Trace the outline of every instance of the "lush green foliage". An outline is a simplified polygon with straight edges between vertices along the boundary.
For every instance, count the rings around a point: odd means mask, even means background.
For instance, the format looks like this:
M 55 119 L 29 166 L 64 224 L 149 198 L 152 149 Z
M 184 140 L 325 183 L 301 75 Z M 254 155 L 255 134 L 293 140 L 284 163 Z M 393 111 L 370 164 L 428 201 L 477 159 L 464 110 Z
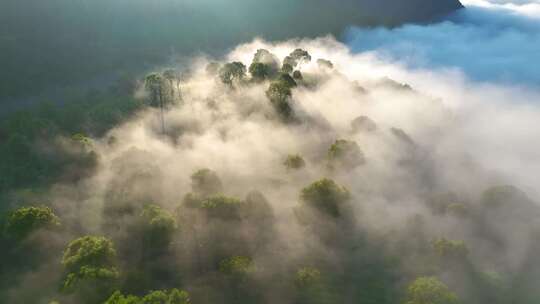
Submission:
M 408 287 L 407 292 L 407 299 L 406 304 L 455 304 L 459 303 L 456 295 L 450 291 L 446 285 L 434 277 L 422 277 L 417 279 Z
M 306 50 L 300 49 L 295 49 L 289 56 L 296 60 L 298 62 L 310 62 L 312 58 L 310 54 Z
M 350 192 L 345 188 L 337 184 L 332 180 L 326 178 L 315 182 L 303 189 L 302 189 L 300 197 L 303 203 L 323 213 L 333 217 L 339 217 L 341 213 L 341 206 L 350 199 Z
M 271 76 L 275 75 L 278 71 L 279 67 L 279 60 L 276 56 L 265 49 L 258 49 L 256 53 L 254 55 L 252 62 L 255 63 L 262 63 L 269 67 Z
M 329 166 L 332 168 L 352 168 L 365 164 L 365 159 L 364 154 L 356 142 L 352 141 L 344 140 L 341 139 L 332 144 L 328 151 Z
M 271 67 L 266 64 L 258 62 L 254 63 L 252 63 L 249 68 L 249 72 L 252 76 L 252 77 L 256 82 L 260 82 L 270 78 L 272 74 L 272 72 Z
M 171 213 L 156 205 L 145 205 L 141 214 L 143 228 L 146 245 L 152 248 L 162 248 L 168 246 L 171 241 L 173 232 L 178 228 L 176 220 Z
M 112 296 L 103 303 L 106 304 L 189 304 L 191 303 L 189 295 L 186 291 L 175 289 L 169 291 L 165 290 L 161 290 L 153 291 L 142 297 L 143 298 L 131 295 L 124 296 L 120 291 L 117 291 L 111 295 Z
M 287 169 L 292 170 L 296 170 L 304 168 L 306 165 L 305 161 L 300 155 L 296 154 L 297 155 L 288 155 L 285 161 L 284 160 L 284 165 Z
M 306 51 L 301 49 L 295 49 L 291 54 L 284 59 L 284 64 L 288 65 L 294 68 L 303 63 L 305 63 L 310 62 L 312 58 L 310 54 Z
M 124 296 L 120 291 L 116 291 L 112 296 L 103 303 L 106 304 L 140 304 L 140 299 L 137 297 L 132 295 Z
M 244 80 L 247 71 L 246 67 L 243 63 L 239 62 L 231 62 L 233 63 L 228 63 L 221 67 L 219 71 L 219 76 L 222 82 L 227 85 L 233 85 L 233 82 L 240 82 Z
M 225 274 L 238 276 L 245 275 L 251 271 L 253 267 L 251 258 L 243 256 L 235 256 L 224 260 L 220 262 L 219 270 Z
M 62 291 L 69 294 L 74 294 L 84 303 L 94 303 L 104 300 L 112 290 L 119 276 L 119 274 L 115 267 L 116 250 L 114 249 L 112 241 L 104 237 L 90 236 L 85 236 L 72 241 L 65 250 L 62 260 L 62 264 L 65 270 L 65 276 L 61 288 Z
M 161 106 L 163 102 L 164 89 L 165 81 L 161 74 L 153 73 L 146 76 L 145 81 L 145 88 L 150 92 L 151 96 L 151 105 L 156 106 Z
M 209 218 L 213 218 L 225 220 L 240 220 L 242 217 L 242 209 L 245 205 L 244 202 L 238 199 L 229 197 L 222 195 L 214 196 L 208 198 L 203 201 L 201 207 L 206 213 Z
M 7 219 L 6 228 L 6 233 L 11 237 L 18 239 L 22 239 L 29 235 L 33 231 L 44 228 L 53 228 L 59 226 L 60 222 L 57 216 L 53 212 L 51 208 L 42 206 L 43 207 L 23 207 L 11 212 Z
M 291 119 L 293 115 L 293 110 L 289 102 L 292 96 L 292 92 L 290 84 L 284 81 L 275 81 L 270 84 L 269 88 L 266 92 L 266 94 L 272 104 L 279 115 L 285 119 Z
M 448 240 L 444 238 L 441 238 L 433 241 L 432 245 L 435 251 L 440 257 L 451 258 L 456 258 L 460 259 L 466 257 L 468 253 L 468 249 L 463 241 Z
M 283 84 L 287 87 L 292 89 L 293 88 L 297 86 L 297 84 L 293 77 L 286 73 L 280 73 L 276 81 Z
M 68 272 L 77 271 L 84 266 L 99 267 L 110 267 L 113 265 L 116 254 L 112 241 L 104 237 L 92 236 L 85 236 L 74 240 L 67 246 L 62 259 L 62 263 Z
M 85 134 L 91 136 L 101 136 L 108 130 L 118 123 L 127 118 L 134 112 L 141 108 L 142 103 L 132 98 L 130 93 L 123 90 L 131 90 L 129 81 L 128 88 L 122 88 L 120 92 L 112 93 L 108 92 L 77 95 L 67 98 L 71 101 L 64 105 L 59 105 L 44 103 L 26 110 L 14 113 L 0 120 L 0 156 L 3 161 L 0 164 L 0 202 L 10 197 L 10 191 L 27 187 L 35 189 L 57 181 L 61 178 L 75 180 L 89 173 L 95 163 L 95 156 L 89 151 L 81 149 L 68 152 L 57 141 L 58 137 L 71 138 L 73 134 Z M 65 176 L 66 168 L 76 169 L 77 175 Z M 8 204 L 3 201 L 2 208 Z
M 281 72 L 284 73 L 289 74 L 293 72 L 294 68 L 289 62 L 290 62 L 290 60 L 286 60 L 286 61 L 283 65 L 281 69 Z
M 64 292 L 70 293 L 75 291 L 83 285 L 89 285 L 87 284 L 97 285 L 101 285 L 106 288 L 112 284 L 114 284 L 114 281 L 119 277 L 119 273 L 113 268 L 100 268 L 88 266 L 83 266 L 76 272 L 68 273 L 63 283 L 62 288 Z

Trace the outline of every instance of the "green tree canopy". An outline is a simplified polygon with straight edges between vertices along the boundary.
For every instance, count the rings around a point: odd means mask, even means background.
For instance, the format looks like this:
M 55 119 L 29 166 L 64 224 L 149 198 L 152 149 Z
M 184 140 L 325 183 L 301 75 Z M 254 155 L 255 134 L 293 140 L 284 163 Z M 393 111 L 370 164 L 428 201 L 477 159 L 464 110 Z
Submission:
M 106 304 L 141 304 L 141 299 L 138 297 L 132 295 L 124 296 L 120 291 L 116 291 L 103 303 Z
M 169 299 L 168 295 L 166 291 L 158 290 L 157 291 L 153 291 L 144 296 L 141 300 L 141 304 L 167 304 L 168 299 Z
M 291 88 L 291 89 L 297 86 L 297 84 L 293 77 L 290 75 L 286 73 L 282 73 L 278 76 L 277 81 L 281 83 L 282 83 L 289 88 Z
M 242 256 L 233 256 L 235 257 L 228 258 L 221 261 L 219 267 L 220 272 L 230 275 L 241 276 L 245 275 L 252 271 L 253 267 L 252 263 L 252 259 L 250 257 Z
M 145 88 L 151 91 L 152 92 L 153 91 L 160 90 L 163 84 L 164 78 L 158 73 L 149 73 L 145 78 Z
M 432 246 L 438 256 L 448 258 L 460 258 L 458 259 L 464 258 L 468 255 L 468 251 L 467 247 L 463 241 L 448 240 L 444 238 L 440 238 L 432 241 Z
M 338 167 L 343 168 L 353 168 L 365 164 L 365 158 L 363 153 L 357 143 L 353 141 L 343 140 L 339 139 L 329 148 L 328 154 L 329 164 L 332 168 Z
M 67 246 L 62 259 L 62 263 L 68 271 L 78 271 L 82 266 L 105 267 L 110 267 L 114 265 L 114 261 L 116 254 L 112 241 L 104 237 L 94 236 L 84 236 L 73 241 Z
M 268 72 L 268 77 L 272 78 L 273 77 L 278 73 L 279 69 L 279 64 L 280 66 L 279 60 L 276 56 L 265 49 L 259 49 L 254 55 L 253 59 L 252 64 L 259 63 L 264 64 L 266 68 L 266 72 Z
M 249 73 L 252 75 L 252 79 L 256 82 L 261 82 L 268 79 L 272 76 L 272 71 L 269 65 L 259 62 L 255 62 L 250 65 L 249 69 Z
M 65 251 L 62 259 L 62 263 L 65 269 L 65 277 L 62 283 L 62 291 L 68 293 L 77 293 L 83 303 L 94 303 L 98 301 L 103 301 L 110 293 L 119 275 L 118 271 L 114 268 L 116 253 L 112 241 L 104 237 L 92 236 L 85 236 L 75 240 L 70 243 Z
M 253 63 L 262 63 L 270 67 L 270 69 L 277 72 L 277 70 L 279 67 L 279 61 L 277 57 L 266 49 L 258 49 L 256 53 L 254 54 Z
M 434 277 L 420 277 L 410 284 L 407 290 L 407 299 L 405 304 L 455 304 L 459 303 L 457 296 L 449 290 L 447 286 L 436 278 Z
M 311 59 L 311 55 L 305 50 L 301 49 L 296 49 L 288 56 L 290 56 L 295 59 L 295 60 L 300 61 L 310 62 L 312 58 Z
M 143 221 L 143 228 L 145 241 L 149 247 L 157 249 L 167 247 L 171 241 L 174 232 L 177 228 L 177 222 L 173 215 L 168 211 L 163 209 L 157 205 L 150 204 L 145 206 L 140 216 Z
M 191 181 L 192 191 L 197 194 L 204 196 L 214 195 L 223 192 L 223 186 L 221 181 L 217 173 L 209 169 L 205 168 L 206 169 L 201 169 L 195 172 L 191 175 Z
M 304 168 L 306 165 L 305 161 L 300 155 L 296 154 L 294 155 L 288 155 L 286 159 L 283 164 L 289 170 L 298 170 Z
M 163 96 L 165 84 L 165 79 L 158 73 L 151 73 L 145 77 L 145 86 L 146 90 L 150 93 L 151 103 L 152 106 L 160 106 L 163 101 Z
M 189 304 L 191 303 L 189 295 L 186 291 L 183 290 L 173 289 L 169 292 L 169 298 L 167 303 L 165 304 Z
M 238 199 L 229 197 L 222 195 L 212 196 L 208 198 L 203 201 L 201 207 L 209 218 L 219 219 L 226 220 L 238 220 L 242 219 L 242 214 L 245 203 Z
M 300 197 L 302 203 L 323 213 L 333 217 L 339 217 L 341 212 L 341 206 L 350 199 L 350 192 L 344 187 L 340 186 L 330 179 L 326 178 L 315 182 L 303 189 L 302 189 Z
M 281 70 L 282 74 L 283 73 L 289 74 L 293 72 L 294 68 L 290 63 L 285 62 L 282 67 Z
M 275 81 L 270 84 L 270 88 L 266 91 L 266 95 L 275 109 L 278 114 L 283 118 L 287 120 L 292 118 L 293 114 L 293 110 L 289 103 L 292 96 L 291 83 L 286 81 Z M 292 77 L 291 80 L 295 83 Z
M 72 140 L 81 144 L 85 146 L 91 146 L 92 144 L 92 140 L 84 134 L 82 133 L 75 133 L 77 134 L 73 134 L 71 137 Z
M 312 267 L 305 267 L 300 269 L 295 273 L 294 282 L 296 287 L 297 297 L 294 303 L 303 304 L 319 304 L 342 303 L 344 302 L 340 295 L 341 291 L 333 291 L 329 283 L 322 275 L 319 269 Z
M 285 57 L 284 62 L 284 64 L 287 64 L 293 67 L 297 67 L 300 64 L 311 61 L 311 55 L 306 51 L 302 49 L 295 49 L 289 56 Z
M 62 285 L 62 291 L 69 293 L 73 292 L 81 288 L 87 290 L 92 287 L 101 291 L 112 287 L 112 284 L 118 279 L 119 275 L 118 271 L 114 268 L 103 268 L 87 266 L 83 266 L 76 272 L 72 272 L 67 275 Z M 101 292 L 94 292 L 97 294 Z M 104 290 L 103 293 L 107 293 Z
M 32 232 L 41 229 L 47 229 L 57 227 L 61 224 L 58 218 L 49 207 L 42 206 L 40 207 L 24 207 L 17 209 L 9 214 L 7 220 L 5 230 L 8 236 L 18 239 L 22 239 L 28 236 Z
M 166 69 L 162 74 L 163 78 L 167 80 L 168 82 L 169 87 L 170 91 L 170 98 L 174 98 L 175 88 L 176 86 L 177 94 L 181 93 L 180 92 L 180 87 L 179 89 L 181 75 L 180 74 L 177 70 L 171 69 Z
M 131 295 L 125 296 L 119 291 L 117 291 L 110 296 L 103 304 L 189 304 L 191 303 L 189 295 L 186 291 L 175 289 L 169 290 L 171 291 L 163 290 L 152 291 L 145 295 L 141 298 L 136 296 Z
M 221 67 L 219 71 L 219 77 L 223 83 L 228 85 L 232 85 L 234 81 L 241 81 L 245 78 L 247 70 L 246 66 L 240 62 L 231 62 L 233 63 L 228 63 Z
M 283 72 L 287 72 L 289 69 L 290 66 L 290 72 L 287 73 L 291 73 L 295 66 L 296 67 L 298 63 L 297 62 L 294 58 L 290 56 L 286 56 L 284 59 L 282 69 Z
M 290 88 L 286 83 L 278 82 L 273 82 L 270 86 L 266 93 L 271 102 L 286 101 L 287 101 L 288 98 L 292 97 L 292 92 Z

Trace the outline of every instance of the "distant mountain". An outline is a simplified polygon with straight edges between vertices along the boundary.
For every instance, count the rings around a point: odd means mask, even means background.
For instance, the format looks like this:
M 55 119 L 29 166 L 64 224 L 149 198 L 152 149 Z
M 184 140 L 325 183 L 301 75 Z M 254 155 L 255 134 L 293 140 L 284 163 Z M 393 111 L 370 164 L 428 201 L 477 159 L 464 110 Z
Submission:
M 195 52 L 218 53 L 235 44 L 259 36 L 269 39 L 284 39 L 294 37 L 314 36 L 330 33 L 338 35 L 349 25 L 380 25 L 393 26 L 408 22 L 423 22 L 448 13 L 461 7 L 459 0 L 251 0 L 1 0 L 0 6 L 0 101 L 32 95 L 51 87 L 63 87 L 111 74 L 130 73 L 135 68 L 142 68 L 162 62 L 172 53 L 191 54 Z

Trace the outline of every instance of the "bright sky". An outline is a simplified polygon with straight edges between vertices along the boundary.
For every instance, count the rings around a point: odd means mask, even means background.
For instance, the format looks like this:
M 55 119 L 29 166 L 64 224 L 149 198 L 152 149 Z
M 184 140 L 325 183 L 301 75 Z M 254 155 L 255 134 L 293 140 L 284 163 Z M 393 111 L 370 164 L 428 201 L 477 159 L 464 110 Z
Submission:
M 525 15 L 536 18 L 540 18 L 540 0 L 460 0 L 466 6 L 478 6 L 488 8 L 509 10 L 519 14 Z

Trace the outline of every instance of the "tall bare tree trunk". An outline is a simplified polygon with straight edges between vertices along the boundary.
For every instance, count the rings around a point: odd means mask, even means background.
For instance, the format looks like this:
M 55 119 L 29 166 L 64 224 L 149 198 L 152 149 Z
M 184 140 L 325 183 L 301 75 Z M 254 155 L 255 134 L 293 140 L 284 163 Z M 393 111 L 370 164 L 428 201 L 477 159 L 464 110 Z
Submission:
M 165 134 L 165 127 L 164 116 L 164 112 L 163 97 L 162 90 L 160 87 L 159 92 L 159 93 L 160 112 L 162 128 L 162 133 Z

